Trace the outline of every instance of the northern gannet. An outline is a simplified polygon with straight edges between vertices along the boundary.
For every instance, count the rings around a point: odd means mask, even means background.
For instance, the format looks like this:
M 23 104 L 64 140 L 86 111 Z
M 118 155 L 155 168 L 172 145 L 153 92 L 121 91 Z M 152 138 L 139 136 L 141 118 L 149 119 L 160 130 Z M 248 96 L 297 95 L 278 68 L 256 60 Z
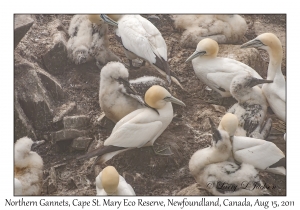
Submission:
M 112 158 L 115 155 L 127 150 L 137 148 L 148 146 L 152 146 L 157 138 L 158 138 L 171 122 L 173 117 L 173 110 L 171 102 L 175 103 L 182 106 L 185 106 L 185 104 L 171 95 L 166 89 L 157 85 L 155 85 L 148 89 L 145 95 L 145 101 L 151 108 L 147 107 L 135 110 L 124 117 L 116 124 L 109 138 L 106 139 L 104 143 L 104 147 L 96 149 L 88 154 L 79 157 L 76 159 L 85 159 L 98 156 L 95 161 L 95 164 L 101 164 Z
M 248 48 L 252 47 L 260 49 L 263 49 L 267 51 L 269 55 L 269 63 L 267 77 L 268 80 L 273 80 L 274 82 L 269 84 L 265 84 L 262 86 L 262 90 L 271 108 L 278 118 L 286 123 L 286 97 L 285 99 L 286 91 L 286 82 L 281 70 L 281 66 L 283 55 L 282 45 L 280 41 L 277 36 L 271 33 L 265 33 L 258 36 L 254 39 L 242 45 L 241 44 L 241 48 Z
M 180 42 L 183 47 L 187 47 L 194 48 L 194 46 L 198 44 L 198 42 L 205 38 L 210 38 L 214 40 L 220 44 L 234 44 L 240 42 L 243 38 L 247 30 L 247 24 L 243 17 L 239 15 L 234 15 L 225 14 L 221 15 L 173 15 L 172 18 L 174 20 L 174 24 L 177 29 L 185 30 L 182 34 L 181 40 Z
M 18 139 L 15 145 L 14 161 L 15 179 L 18 179 L 17 184 L 15 184 L 15 193 L 19 193 L 20 185 L 18 185 L 18 180 L 22 186 L 22 195 L 40 195 L 42 190 L 43 170 L 43 161 L 41 157 L 35 152 L 31 151 L 31 148 L 41 143 L 40 141 L 33 142 L 30 138 L 26 137 L 21 137 L 23 138 Z
M 198 150 L 192 156 L 189 162 L 189 168 L 191 173 L 197 182 L 211 193 L 214 195 L 223 195 L 227 196 L 232 195 L 261 195 L 268 194 L 268 190 L 258 188 L 254 188 L 254 183 L 262 187 L 263 185 L 259 178 L 258 173 L 252 165 L 246 164 L 237 165 L 236 163 L 227 161 L 231 155 L 232 147 L 229 133 L 224 130 L 215 129 L 212 124 L 213 136 L 212 143 L 210 147 Z
M 182 88 L 181 84 L 179 82 L 173 75 L 169 67 L 167 55 L 167 46 L 165 41 L 160 32 L 150 21 L 143 17 L 139 15 L 100 15 L 99 18 L 101 18 L 106 22 L 114 26 L 117 26 L 116 33 L 117 40 L 123 45 L 125 54 L 129 61 L 132 67 L 132 60 L 136 58 L 140 58 L 144 60 L 149 62 L 156 70 L 166 77 L 169 85 L 171 84 L 171 80 Z
M 263 126 L 266 116 L 268 104 L 264 95 L 262 92 L 261 88 L 257 87 L 256 85 L 264 83 L 270 83 L 274 81 L 270 80 L 266 80 L 260 79 L 253 77 L 249 74 L 235 76 L 232 80 L 230 88 L 230 93 L 238 102 L 228 109 L 228 112 L 236 115 L 239 121 L 239 125 L 235 133 L 236 136 L 245 136 L 258 137 L 261 133 L 268 134 L 272 126 L 268 124 L 272 121 L 267 121 L 268 123 L 267 125 Z M 267 132 L 261 132 L 264 128 L 269 129 Z M 261 136 L 262 139 L 264 139 L 268 136 Z
M 230 86 L 233 78 L 238 75 L 243 74 L 250 73 L 254 77 L 261 79 L 263 78 L 254 70 L 250 67 L 245 64 L 235 60 L 229 58 L 217 57 L 219 47 L 217 42 L 209 38 L 207 38 L 200 41 L 197 46 L 196 51 L 184 62 L 188 62 L 192 60 L 192 62 L 195 73 L 199 79 L 212 89 L 216 91 L 223 97 L 231 97 Z
M 70 37 L 67 43 L 68 56 L 76 65 L 80 64 L 85 63 L 94 59 L 103 65 L 110 61 L 120 61 L 120 59 L 109 49 L 108 44 L 108 36 L 107 38 L 108 29 L 107 25 L 102 20 L 96 23 L 92 23 L 89 19 L 90 15 L 74 15 L 70 23 L 68 31 Z
M 282 175 L 285 175 L 286 171 L 286 159 L 284 154 L 274 143 L 260 139 L 240 136 L 234 136 L 235 131 L 237 127 L 238 120 L 236 116 L 230 113 L 225 114 L 220 122 L 218 129 L 227 131 L 231 137 L 232 143 L 232 153 L 234 160 L 240 163 L 245 163 L 253 165 L 255 168 Z
M 97 195 L 135 195 L 135 193 L 131 185 L 127 183 L 125 179 L 121 176 L 113 166 L 107 166 L 102 170 L 96 178 L 96 187 Z
M 125 116 L 131 112 L 137 109 L 145 107 L 145 103 L 141 96 L 144 96 L 145 92 L 149 88 L 153 85 L 159 85 L 164 86 L 164 82 L 162 79 L 155 77 L 147 77 L 147 76 L 128 81 L 129 74 L 127 69 L 122 63 L 118 62 L 110 62 L 101 69 L 100 78 L 99 100 L 100 106 L 102 110 L 109 119 L 116 123 Z

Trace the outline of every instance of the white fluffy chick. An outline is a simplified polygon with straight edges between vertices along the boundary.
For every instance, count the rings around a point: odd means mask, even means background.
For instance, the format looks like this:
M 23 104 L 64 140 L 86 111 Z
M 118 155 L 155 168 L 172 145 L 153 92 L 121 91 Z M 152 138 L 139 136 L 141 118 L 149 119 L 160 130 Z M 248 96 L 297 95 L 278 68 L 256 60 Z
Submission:
M 18 140 L 15 144 L 15 156 L 14 160 L 15 166 L 14 165 L 15 171 L 15 178 L 19 180 L 22 185 L 22 195 L 39 195 L 41 194 L 43 174 L 43 161 L 41 157 L 35 152 L 31 151 L 32 146 L 36 145 L 40 142 L 33 142 L 29 137 L 23 137 Z M 20 188 L 18 183 L 15 187 L 15 190 L 18 194 Z
M 96 23 L 91 23 L 90 19 L 92 15 L 74 15 L 70 23 L 68 32 L 70 37 L 67 44 L 68 57 L 76 64 L 80 64 L 85 63 L 96 58 L 97 64 L 105 64 L 110 61 L 117 61 L 121 60 L 108 48 L 109 41 L 107 36 L 108 30 L 107 24 L 100 21 Z
M 220 44 L 234 44 L 242 41 L 248 27 L 244 18 L 239 15 L 233 15 L 225 14 L 223 15 L 173 15 L 172 18 L 174 21 L 175 27 L 184 31 L 181 38 L 181 44 L 183 47 L 192 48 L 200 41 L 205 38 L 210 38 L 216 41 Z

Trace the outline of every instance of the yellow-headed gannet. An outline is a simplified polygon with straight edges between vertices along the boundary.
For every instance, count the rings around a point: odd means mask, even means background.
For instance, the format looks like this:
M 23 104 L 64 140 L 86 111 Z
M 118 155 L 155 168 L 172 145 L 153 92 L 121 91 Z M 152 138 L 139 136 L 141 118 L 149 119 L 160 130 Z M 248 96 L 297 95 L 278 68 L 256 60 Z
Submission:
M 234 136 L 235 131 L 237 127 L 238 120 L 236 116 L 230 113 L 226 113 L 223 117 L 219 125 L 219 129 L 227 131 L 231 137 L 232 141 L 232 150 L 233 158 L 237 161 L 241 163 L 245 163 L 253 165 L 255 168 L 282 175 L 285 175 L 286 171 L 286 159 L 284 154 L 274 143 L 260 139 L 253 138 L 240 136 Z
M 171 122 L 173 117 L 173 110 L 171 102 L 175 103 L 182 106 L 185 106 L 185 104 L 171 95 L 166 89 L 157 85 L 155 85 L 148 89 L 145 95 L 145 101 L 151 108 L 147 107 L 135 110 L 127 115 L 118 122 L 115 126 L 110 137 L 105 140 L 104 147 L 96 149 L 87 154 L 76 159 L 89 158 L 97 156 L 99 157 L 95 160 L 95 164 L 101 164 L 112 158 L 115 155 L 126 150 L 148 146 L 152 146 L 157 138 L 158 138 Z
M 96 23 L 92 23 L 89 19 L 89 15 L 74 15 L 70 23 L 68 32 L 70 37 L 67 44 L 68 57 L 76 64 L 80 64 L 96 59 L 98 65 L 105 64 L 110 61 L 120 61 L 120 59 L 109 49 L 108 45 L 109 43 L 107 35 L 108 31 L 108 26 L 102 20 Z
M 127 183 L 125 179 L 121 176 L 113 166 L 107 166 L 102 170 L 96 178 L 96 187 L 97 195 L 135 195 L 135 193 L 131 185 Z
M 133 80 L 128 81 L 129 74 L 127 69 L 122 63 L 118 62 L 110 62 L 101 69 L 100 78 L 99 100 L 100 106 L 102 110 L 109 119 L 116 123 L 125 116 L 131 112 L 137 109 L 145 107 L 145 103 L 141 96 L 144 96 L 145 92 L 153 85 L 157 85 L 166 86 L 164 81 L 161 78 L 144 76 Z
M 26 137 L 18 139 L 15 145 L 14 162 L 15 178 L 21 183 L 22 187 L 22 195 L 40 195 L 42 190 L 43 170 L 43 161 L 41 157 L 35 152 L 31 151 L 31 148 L 41 143 L 42 141 L 33 142 L 30 138 Z M 15 184 L 15 194 L 21 188 L 18 184 Z
M 277 36 L 271 33 L 265 33 L 258 36 L 254 39 L 242 45 L 241 44 L 241 48 L 248 48 L 252 47 L 260 49 L 263 49 L 267 51 L 269 55 L 269 63 L 267 77 L 268 80 L 273 80 L 274 82 L 269 84 L 265 84 L 262 86 L 262 90 L 271 108 L 276 115 L 279 119 L 285 122 L 286 120 L 286 101 L 285 94 L 286 94 L 285 90 L 286 82 L 281 70 L 281 66 L 283 55 L 282 45 L 280 41 Z
M 116 36 L 119 42 L 123 45 L 126 56 L 130 62 L 130 66 L 132 66 L 131 60 L 136 58 L 140 58 L 144 60 L 149 62 L 153 67 L 163 75 L 166 76 L 169 85 L 171 84 L 171 80 L 182 88 L 181 84 L 179 82 L 173 75 L 169 67 L 167 55 L 167 46 L 164 39 L 159 31 L 150 21 L 143 17 L 139 15 L 100 15 L 100 17 L 109 24 L 117 27 L 116 32 Z
M 229 108 L 228 112 L 236 115 L 239 121 L 239 125 L 235 133 L 236 136 L 240 136 L 261 137 L 261 139 L 265 139 L 267 136 L 271 128 L 271 119 L 267 121 L 269 123 L 263 126 L 266 116 L 268 104 L 264 95 L 262 92 L 261 88 L 257 87 L 256 85 L 264 83 L 270 83 L 274 81 L 270 80 L 266 80 L 260 79 L 253 77 L 249 74 L 235 76 L 232 80 L 230 88 L 230 93 L 238 102 Z M 269 131 L 264 132 L 263 131 L 264 128 Z M 264 133 L 265 137 L 259 134 Z
M 176 28 L 185 30 L 182 35 L 180 43 L 183 47 L 187 47 L 194 48 L 194 46 L 198 44 L 198 42 L 205 38 L 210 38 L 216 41 L 220 44 L 234 44 L 240 42 L 243 38 L 247 30 L 247 24 L 243 17 L 239 15 L 234 15 L 224 14 L 222 15 L 173 15 L 172 18 L 174 20 L 174 24 Z
M 230 86 L 233 78 L 238 75 L 243 74 L 250 73 L 254 77 L 261 79 L 263 78 L 254 70 L 250 67 L 245 64 L 235 60 L 229 58 L 217 57 L 219 47 L 217 42 L 209 38 L 207 38 L 200 41 L 197 46 L 196 51 L 185 61 L 188 62 L 192 60 L 192 62 L 195 73 L 199 79 L 212 89 L 216 91 L 223 97 L 231 97 Z
M 259 186 L 263 185 L 259 178 L 258 173 L 252 165 L 247 164 L 237 165 L 236 163 L 227 161 L 231 154 L 232 148 L 229 133 L 223 130 L 215 129 L 211 121 L 212 126 L 213 136 L 212 143 L 210 147 L 198 150 L 192 156 L 189 162 L 189 168 L 191 173 L 197 182 L 204 188 L 214 195 L 223 195 L 227 196 L 232 195 L 263 195 L 268 193 L 267 189 L 254 188 L 255 183 Z M 237 121 L 232 123 L 237 125 Z

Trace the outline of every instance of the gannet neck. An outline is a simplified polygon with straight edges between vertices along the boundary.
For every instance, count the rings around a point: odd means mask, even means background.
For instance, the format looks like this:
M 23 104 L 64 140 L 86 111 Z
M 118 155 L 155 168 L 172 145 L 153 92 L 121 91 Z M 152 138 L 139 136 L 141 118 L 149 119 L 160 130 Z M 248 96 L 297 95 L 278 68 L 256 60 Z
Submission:
M 219 49 L 218 43 L 214 40 L 209 38 L 205 38 L 199 42 L 197 46 L 196 51 L 201 52 L 205 51 L 206 52 L 203 56 L 205 57 L 212 58 L 218 57 L 217 56 Z
M 277 36 L 272 33 L 265 33 L 258 36 L 257 39 L 261 41 L 265 46 L 261 47 L 261 48 L 266 50 L 268 52 L 270 61 L 269 63 L 268 70 L 268 74 L 267 79 L 273 80 L 276 74 L 282 74 L 281 70 L 281 66 L 283 55 L 282 45 L 280 41 Z
M 119 182 L 119 174 L 115 168 L 116 167 L 110 166 L 108 166 L 102 170 L 102 174 L 100 179 L 102 184 L 103 188 L 108 195 L 112 195 L 116 193 L 118 188 Z

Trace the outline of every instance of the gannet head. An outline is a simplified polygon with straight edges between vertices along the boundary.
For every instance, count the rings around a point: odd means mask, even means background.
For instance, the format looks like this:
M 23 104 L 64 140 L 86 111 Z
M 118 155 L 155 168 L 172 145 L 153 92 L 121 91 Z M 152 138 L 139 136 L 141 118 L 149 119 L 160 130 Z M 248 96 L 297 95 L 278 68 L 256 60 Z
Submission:
M 263 49 L 269 52 L 270 51 L 275 51 L 282 52 L 282 45 L 280 41 L 277 36 L 272 33 L 264 33 L 254 38 L 256 39 L 251 40 L 248 42 L 241 45 L 241 48 L 248 48 L 252 47 L 254 48 Z
M 15 144 L 15 155 L 18 154 L 22 155 L 23 157 L 31 151 L 31 146 L 32 148 L 33 143 L 32 139 L 31 139 L 27 137 L 23 137 L 19 139 L 18 139 L 16 143 Z
M 89 13 L 88 18 L 92 23 L 98 24 L 96 25 L 100 25 L 105 22 L 101 19 L 101 18 L 99 14 L 90 14 Z
M 15 151 L 14 155 L 15 167 L 22 168 L 26 167 L 30 164 L 42 166 L 43 164 L 42 160 L 38 154 L 34 152 L 31 152 L 32 149 L 41 144 L 45 141 L 44 140 L 38 141 L 33 142 L 32 139 L 31 139 L 27 137 L 21 137 L 15 144 Z
M 111 79 L 115 80 L 119 80 L 121 78 L 125 80 L 128 80 L 129 74 L 127 69 L 122 63 L 113 61 L 108 63 L 101 69 L 101 71 L 100 76 L 101 74 L 101 79 L 107 80 L 111 80 Z
M 116 167 L 110 166 L 108 166 L 102 170 L 102 174 L 100 179 L 102 184 L 103 188 L 108 195 L 112 195 L 116 193 L 119 183 L 119 174 L 115 168 Z
M 222 118 L 219 124 L 218 130 L 222 130 L 227 131 L 230 137 L 234 136 L 235 133 L 238 126 L 238 119 L 235 114 L 230 113 L 226 113 Z
M 88 52 L 89 49 L 85 46 L 84 45 L 80 45 L 80 46 L 76 48 L 73 52 L 73 56 L 75 60 L 75 63 L 76 65 L 81 64 L 86 62 L 89 55 Z
M 205 56 L 212 57 L 216 57 L 218 53 L 219 49 L 218 43 L 214 40 L 209 38 L 204 38 L 206 39 L 202 39 L 198 44 L 195 52 L 185 61 L 186 63 L 190 61 L 199 56 Z
M 274 81 L 272 80 L 259 79 L 254 77 L 249 74 L 242 74 L 233 78 L 230 87 L 230 91 L 234 98 L 236 98 L 239 102 L 240 98 L 242 100 L 244 96 L 249 96 L 250 98 L 250 94 L 252 91 L 252 87 L 253 87 L 259 84 L 267 83 L 271 83 Z
M 165 106 L 166 103 L 171 102 L 182 106 L 186 106 L 185 105 L 183 102 L 176 98 L 171 95 L 166 89 L 161 86 L 157 85 L 153 85 L 153 86 L 149 88 L 145 94 L 145 102 L 151 107 L 157 109 L 159 109 Z

